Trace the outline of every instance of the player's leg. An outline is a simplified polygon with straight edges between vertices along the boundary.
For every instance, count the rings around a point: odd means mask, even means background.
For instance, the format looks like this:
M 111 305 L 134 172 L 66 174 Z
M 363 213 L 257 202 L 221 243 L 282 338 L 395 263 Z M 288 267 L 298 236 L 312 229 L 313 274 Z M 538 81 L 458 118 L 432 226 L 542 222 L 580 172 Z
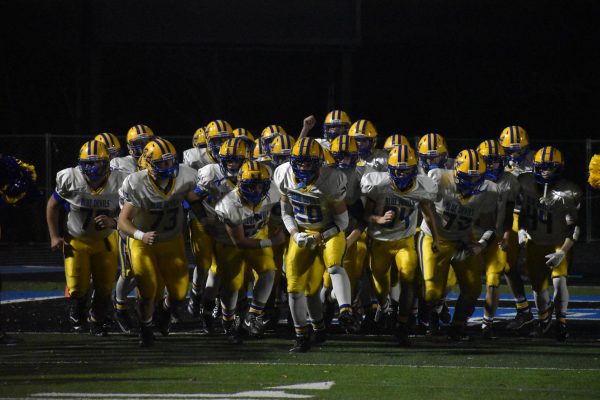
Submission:
M 64 255 L 66 284 L 69 292 L 69 319 L 75 331 L 80 332 L 84 330 L 86 317 L 86 306 L 88 295 L 91 272 L 90 258 L 91 246 L 77 239 L 69 238 L 65 244 L 63 251 Z
M 344 232 L 341 232 L 329 238 L 319 249 L 321 253 L 321 258 L 325 267 L 331 278 L 333 291 L 337 300 L 339 308 L 339 314 L 338 319 L 341 325 L 348 330 L 356 330 L 356 324 L 353 316 L 351 291 L 350 282 L 346 271 L 343 266 L 343 260 L 346 248 L 346 240 Z
M 132 332 L 133 326 L 128 306 L 128 294 L 134 289 L 136 285 L 134 274 L 131 265 L 128 247 L 126 238 L 119 234 L 118 236 L 119 256 L 119 263 L 120 273 L 115 286 L 115 316 L 118 325 L 123 332 L 129 334 Z
M 290 311 L 293 320 L 296 340 L 294 345 L 289 352 L 305 352 L 310 349 L 310 345 L 308 333 L 308 323 L 307 319 L 308 307 L 307 300 L 305 294 L 308 276 L 310 268 L 314 261 L 316 254 L 316 250 L 312 250 L 308 248 L 300 248 L 294 241 L 290 239 L 286 256 L 286 273 L 287 287 Z
M 484 261 L 486 280 L 486 293 L 483 318 L 482 323 L 482 334 L 484 338 L 492 339 L 493 333 L 493 324 L 497 309 L 499 300 L 499 288 L 501 281 L 501 277 L 508 267 L 507 260 L 507 253 L 494 243 L 484 250 L 482 257 Z
M 566 320 L 569 300 L 569 293 L 567 283 L 568 267 L 571 261 L 571 253 L 569 252 L 559 265 L 553 269 L 551 274 L 554 288 L 554 302 L 556 321 L 556 336 L 557 340 L 562 342 L 566 341 L 569 335 L 567 328 L 567 324 Z M 556 245 L 554 251 L 558 251 L 561 247 L 560 245 Z
M 401 290 L 398 305 L 397 324 L 395 332 L 399 345 L 410 345 L 408 335 L 410 330 L 408 322 L 414 298 L 414 282 L 418 260 L 415 244 L 413 237 L 408 237 L 399 241 L 399 248 L 395 256 L 395 263 L 397 267 L 398 274 Z
M 470 339 L 464 332 L 468 318 L 473 314 L 477 300 L 481 292 L 482 281 L 481 280 L 481 259 L 480 255 L 469 256 L 465 261 L 453 263 L 453 268 L 455 272 L 460 291 L 450 329 L 449 335 L 451 339 L 455 340 Z
M 200 224 L 198 220 L 194 218 L 190 221 L 189 225 L 190 243 L 195 262 L 195 266 L 192 278 L 192 287 L 190 291 L 190 295 L 187 310 L 193 317 L 197 317 L 200 313 L 202 302 L 203 290 L 206 286 L 206 283 L 210 268 L 215 263 L 214 252 L 215 244 L 213 239 L 206 231 L 204 227 Z
M 244 256 L 247 266 L 251 267 L 256 273 L 253 288 L 253 297 L 247 314 L 244 322 L 244 326 L 249 332 L 251 336 L 260 337 L 264 334 L 264 313 L 267 302 L 272 292 L 276 271 L 273 250 L 272 248 L 264 248 L 262 249 L 244 250 Z
M 538 245 L 531 240 L 527 243 L 526 252 L 526 261 L 528 269 L 535 301 L 538 311 L 538 318 L 534 332 L 534 336 L 541 337 L 549 330 L 552 322 L 552 317 L 554 305 L 550 298 L 550 294 L 548 289 L 551 275 L 550 269 L 545 264 L 546 260 L 544 255 L 554 252 L 554 247 L 546 245 Z
M 94 287 L 94 293 L 89 315 L 90 329 L 90 334 L 94 336 L 106 336 L 107 332 L 104 326 L 104 322 L 111 305 L 112 289 L 114 285 L 118 267 L 118 247 L 117 232 L 102 240 L 97 242 L 95 246 L 96 250 L 91 257 L 91 267 L 92 279 Z

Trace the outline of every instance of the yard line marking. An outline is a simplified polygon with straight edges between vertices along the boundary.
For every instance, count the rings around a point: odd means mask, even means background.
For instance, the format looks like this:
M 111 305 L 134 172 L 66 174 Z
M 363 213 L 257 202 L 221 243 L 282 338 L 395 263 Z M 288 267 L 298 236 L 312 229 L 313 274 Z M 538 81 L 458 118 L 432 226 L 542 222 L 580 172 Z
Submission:
M 282 391 L 247 391 L 229 394 L 223 393 L 216 394 L 204 393 L 183 394 L 177 393 L 162 393 L 158 394 L 148 393 L 58 393 L 54 392 L 46 393 L 37 393 L 30 395 L 34 398 L 75 398 L 98 399 L 110 398 L 111 399 L 120 398 L 127 399 L 138 398 L 145 399 L 150 398 L 154 399 L 158 398 L 173 399 L 228 399 L 232 398 L 241 399 L 301 399 L 312 398 L 312 395 L 293 394 Z
M 328 390 L 336 383 L 333 381 L 329 381 L 325 382 L 317 382 L 311 383 L 297 384 L 281 386 L 268 387 L 267 389 L 292 389 L 315 390 Z
M 214 366 L 239 365 L 258 366 L 299 366 L 308 367 L 312 366 L 319 367 L 373 367 L 408 368 L 419 369 L 417 368 L 440 369 L 477 369 L 500 370 L 550 371 L 562 371 L 585 372 L 599 372 L 600 368 L 570 368 L 548 367 L 527 367 L 505 366 L 475 366 L 453 365 L 426 365 L 404 364 L 377 364 L 355 363 L 351 364 L 343 363 L 338 364 L 330 363 L 296 363 L 278 362 L 274 363 L 260 362 L 179 362 L 178 365 L 183 366 L 203 365 Z M 59 361 L 55 362 L 49 361 L 26 361 L 10 360 L 10 366 L 21 365 L 37 365 L 41 364 L 62 365 L 85 364 L 92 364 L 91 362 L 69 361 Z M 145 363 L 140 361 L 136 362 L 141 365 L 150 364 L 155 364 L 155 360 Z M 9 363 L 0 362 L 1 366 Z M 103 361 L 96 364 L 103 364 Z

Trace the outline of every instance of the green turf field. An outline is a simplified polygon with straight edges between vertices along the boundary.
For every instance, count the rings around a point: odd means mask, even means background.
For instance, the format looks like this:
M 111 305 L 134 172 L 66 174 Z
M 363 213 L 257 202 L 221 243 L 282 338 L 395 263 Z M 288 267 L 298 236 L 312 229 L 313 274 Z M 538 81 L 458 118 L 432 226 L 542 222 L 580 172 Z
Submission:
M 449 343 L 443 338 L 415 338 L 412 348 L 396 348 L 390 338 L 380 337 L 351 338 L 338 335 L 324 345 L 305 354 L 289 355 L 290 340 L 270 338 L 260 341 L 248 341 L 240 346 L 229 346 L 222 336 L 209 337 L 184 333 L 158 339 L 152 349 L 139 349 L 136 338 L 116 335 L 101 339 L 79 334 L 26 334 L 18 336 L 24 340 L 16 346 L 0 347 L 0 397 L 26 396 L 67 398 L 67 393 L 77 393 L 71 397 L 94 397 L 92 393 L 105 393 L 104 398 L 138 398 L 146 396 L 170 398 L 247 398 L 400 399 L 541 399 L 587 399 L 600 398 L 600 342 L 588 341 L 559 345 L 553 340 L 539 340 L 504 338 L 489 342 Z M 329 381 L 319 390 L 273 387 Z

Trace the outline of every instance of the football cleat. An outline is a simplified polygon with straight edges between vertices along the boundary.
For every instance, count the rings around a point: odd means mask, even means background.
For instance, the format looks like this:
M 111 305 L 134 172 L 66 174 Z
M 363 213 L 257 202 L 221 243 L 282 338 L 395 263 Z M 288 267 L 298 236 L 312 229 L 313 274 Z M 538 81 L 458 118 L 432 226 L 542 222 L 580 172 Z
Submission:
M 88 320 L 89 327 L 90 333 L 91 336 L 100 337 L 104 337 L 108 336 L 108 333 L 106 328 L 103 322 L 96 321 L 89 317 Z
M 456 158 L 454 169 L 455 182 L 457 189 L 463 197 L 469 197 L 478 193 L 479 189 L 484 182 L 486 170 L 486 165 L 481 155 L 472 149 L 461 150 Z
M 78 166 L 80 170 L 90 181 L 95 182 L 101 181 L 107 177 L 110 171 L 109 164 L 110 157 L 108 149 L 103 142 L 92 140 L 83 144 L 79 151 Z
M 468 334 L 467 333 L 465 327 L 462 325 L 455 325 L 453 324 L 449 327 L 448 332 L 448 339 L 452 340 L 453 341 L 471 341 L 472 337 Z
M 567 329 L 567 326 L 565 322 L 557 322 L 556 329 L 556 337 L 557 341 L 562 342 L 566 342 L 570 335 Z
M 428 317 L 429 317 L 429 320 L 426 329 L 426 336 L 435 336 L 440 334 L 440 321 L 439 314 L 435 312 L 431 312 Z
M 313 345 L 325 343 L 327 339 L 327 330 L 325 329 L 317 329 L 319 330 L 314 330 L 312 336 L 310 337 L 310 341 Z
M 351 121 L 347 113 L 341 110 L 333 110 L 327 114 L 323 126 L 323 137 L 327 140 L 331 142 L 338 136 L 348 134 L 349 128 L 350 130 Z
M 101 142 L 105 144 L 109 152 L 110 158 L 111 159 L 121 156 L 121 145 L 119 140 L 114 134 L 106 132 L 107 133 L 100 133 L 93 139 Z
M 367 159 L 373 152 L 376 146 L 378 133 L 377 130 L 371 121 L 365 120 L 358 120 L 351 126 L 348 135 L 355 138 L 358 148 L 359 154 L 362 159 Z
M 251 337 L 261 338 L 264 334 L 264 319 L 262 314 L 258 315 L 252 312 L 248 312 L 244 320 L 243 326 L 245 330 L 249 333 Z
M 445 140 L 441 135 L 434 133 L 429 133 L 422 136 L 419 141 L 417 149 L 417 155 L 419 160 L 419 164 L 426 174 L 430 169 L 444 168 L 448 157 L 448 149 Z
M 351 333 L 358 332 L 359 328 L 352 312 L 347 310 L 339 313 L 338 317 L 338 321 L 341 327 L 345 329 L 347 333 Z
M 171 313 L 169 310 L 165 310 L 162 304 L 157 307 L 156 314 L 156 319 L 157 327 L 160 332 L 163 336 L 168 336 L 170 331 L 171 323 Z
M 409 337 L 409 335 L 410 329 L 408 324 L 404 322 L 398 322 L 394 330 L 394 335 L 396 338 L 398 345 L 405 347 L 410 346 L 411 344 Z
M 482 328 L 481 333 L 482 331 L 482 337 L 487 340 L 489 340 L 493 339 L 493 327 L 491 323 L 482 323 Z
M 536 325 L 531 335 L 533 337 L 541 338 L 549 331 L 552 324 L 554 306 L 551 302 L 547 310 L 546 309 L 547 314 L 545 318 L 536 320 Z
M 529 307 L 524 310 L 518 310 L 513 320 L 509 321 L 505 328 L 508 330 L 516 331 L 520 330 L 526 326 L 531 324 L 535 322 L 535 319 Z
M 140 327 L 139 339 L 139 343 L 140 347 L 149 347 L 153 346 L 155 338 L 154 335 L 153 329 L 151 325 L 146 325 L 142 324 Z
M 564 160 L 561 152 L 557 149 L 551 146 L 546 146 L 536 152 L 533 163 L 533 172 L 536 182 L 542 185 L 551 183 L 557 180 L 560 176 L 564 167 Z
M 126 139 L 128 149 L 130 155 L 137 159 L 141 156 L 144 148 L 149 141 L 155 136 L 152 130 L 148 126 L 139 124 L 141 125 L 136 125 L 130 128 L 127 134 Z
M 222 319 L 222 324 L 224 332 L 226 336 L 228 343 L 233 344 L 242 344 L 243 342 L 239 331 L 236 327 L 235 320 L 227 321 Z
M 133 326 L 130 315 L 128 310 L 124 309 L 116 310 L 115 315 L 115 319 L 119 327 L 123 333 L 128 334 L 132 333 Z
M 172 143 L 162 138 L 155 138 L 144 147 L 141 158 L 145 161 L 145 167 L 148 171 L 148 175 L 154 180 L 175 178 L 177 175 L 179 167 L 176 150 Z
M 83 332 L 85 328 L 85 302 L 81 301 L 77 301 L 76 299 L 70 298 L 69 316 L 69 320 L 72 325 L 73 329 L 77 332 Z
M 451 318 L 452 318 L 448 307 L 445 301 L 446 300 L 442 300 L 442 308 L 439 314 L 439 321 L 442 323 L 447 325 L 451 322 Z
M 304 353 L 310 350 L 310 346 L 311 348 L 309 337 L 305 335 L 301 336 L 297 336 L 294 343 L 293 347 L 288 351 L 291 353 Z
M 503 147 L 495 140 L 486 140 L 479 144 L 476 150 L 483 158 L 486 164 L 486 169 L 485 178 L 497 182 L 504 170 L 506 154 Z

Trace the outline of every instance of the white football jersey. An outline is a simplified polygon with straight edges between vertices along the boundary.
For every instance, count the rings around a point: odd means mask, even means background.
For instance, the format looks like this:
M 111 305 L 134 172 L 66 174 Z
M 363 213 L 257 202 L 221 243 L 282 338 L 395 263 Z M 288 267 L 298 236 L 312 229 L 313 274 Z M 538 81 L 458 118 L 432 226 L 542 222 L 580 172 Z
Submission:
M 504 171 L 496 183 L 498 190 L 498 207 L 496 223 L 496 233 L 500 238 L 503 234 L 503 226 L 506 213 L 506 206 L 508 202 L 516 203 L 518 196 L 519 196 L 520 186 L 519 182 L 516 176 L 511 173 Z M 510 213 L 513 210 L 509 210 Z
M 119 215 L 119 190 L 127 174 L 120 171 L 111 171 L 105 184 L 100 188 L 93 190 L 88 184 L 82 172 L 78 167 L 64 169 L 57 172 L 55 193 L 68 203 L 67 230 L 70 236 L 80 239 L 88 238 L 92 240 L 107 238 L 114 230 L 109 228 L 97 229 L 94 218 L 99 215 L 105 215 L 115 218 Z
M 383 172 L 387 171 L 387 168 L 389 155 L 386 151 L 379 149 L 375 149 L 371 155 L 368 159 L 364 160 L 359 160 L 357 164 L 357 169 L 361 176 L 371 172 Z
M 122 200 L 130 203 L 137 208 L 137 212 L 132 222 L 137 229 L 144 232 L 155 231 L 159 233 L 157 241 L 166 241 L 174 237 L 182 232 L 184 224 L 183 202 L 187 194 L 195 189 L 196 171 L 185 165 L 180 165 L 177 175 L 164 190 L 158 187 L 149 176 L 147 169 L 129 175 L 123 183 L 120 192 Z
M 217 162 L 212 157 L 206 148 L 194 148 L 196 147 L 185 150 L 183 153 L 183 163 L 187 165 L 196 170 L 198 170 L 207 165 L 212 164 Z
M 331 150 L 331 142 L 326 139 L 322 138 L 317 138 L 315 139 L 319 144 L 319 145 L 325 149 L 330 150 Z
M 138 166 L 137 159 L 130 155 L 123 157 L 116 157 L 110 161 L 110 166 L 111 170 L 117 170 L 125 172 L 128 174 L 130 174 L 138 171 Z
M 513 162 L 514 161 L 509 161 L 504 170 L 507 171 L 518 177 L 521 173 L 531 172 L 533 169 L 533 163 L 535 155 L 533 151 L 528 151 L 524 158 L 521 162 L 517 163 Z
M 219 219 L 222 224 L 216 224 L 215 228 L 216 234 L 215 238 L 218 242 L 233 245 L 231 240 L 225 229 L 225 224 L 232 226 L 243 225 L 245 236 L 249 238 L 255 238 L 267 225 L 269 221 L 271 212 L 274 206 L 279 205 L 280 197 L 280 193 L 272 183 L 268 194 L 257 207 L 252 207 L 242 202 L 239 192 L 237 189 L 230 192 L 218 202 L 215 208 Z
M 361 191 L 376 204 L 373 211 L 374 215 L 383 215 L 388 211 L 393 211 L 395 216 L 392 221 L 384 225 L 369 223 L 368 230 L 369 236 L 375 239 L 385 241 L 392 241 L 415 235 L 419 211 L 418 206 L 420 201 L 435 201 L 437 194 L 437 184 L 430 178 L 423 175 L 417 175 L 414 186 L 410 191 L 402 193 L 394 188 L 388 172 L 373 172 L 365 175 L 361 180 Z
M 453 170 L 439 169 L 429 170 L 428 176 L 438 185 L 438 193 L 435 203 L 435 216 L 439 233 L 442 239 L 466 242 L 470 242 L 472 230 L 475 222 L 481 214 L 494 212 L 497 206 L 498 198 L 497 184 L 487 180 L 483 182 L 478 192 L 465 199 L 457 192 Z M 421 230 L 431 236 L 431 230 L 424 219 L 421 224 Z
M 546 198 L 542 200 L 544 187 L 536 182 L 533 173 L 520 174 L 518 179 L 521 187 L 522 207 L 519 217 L 520 224 L 531 236 L 534 243 L 545 245 L 554 245 L 563 243 L 568 234 L 567 226 L 576 222 L 582 194 L 579 187 L 566 179 L 560 179 L 547 189 Z
M 236 184 L 230 179 L 225 176 L 219 164 L 210 164 L 201 168 L 198 172 L 197 185 L 198 189 L 207 195 L 206 199 L 202 201 L 208 216 L 211 223 L 215 221 L 217 216 L 215 209 L 216 204 L 228 193 L 236 188 Z
M 320 167 L 319 177 L 311 184 L 305 187 L 296 181 L 291 165 L 287 162 L 276 168 L 273 178 L 274 183 L 282 195 L 287 196 L 294 210 L 294 217 L 296 222 L 300 227 L 311 230 L 319 230 L 333 226 L 333 214 L 331 210 L 331 204 L 345 199 L 346 193 L 346 175 L 335 169 L 324 167 Z

